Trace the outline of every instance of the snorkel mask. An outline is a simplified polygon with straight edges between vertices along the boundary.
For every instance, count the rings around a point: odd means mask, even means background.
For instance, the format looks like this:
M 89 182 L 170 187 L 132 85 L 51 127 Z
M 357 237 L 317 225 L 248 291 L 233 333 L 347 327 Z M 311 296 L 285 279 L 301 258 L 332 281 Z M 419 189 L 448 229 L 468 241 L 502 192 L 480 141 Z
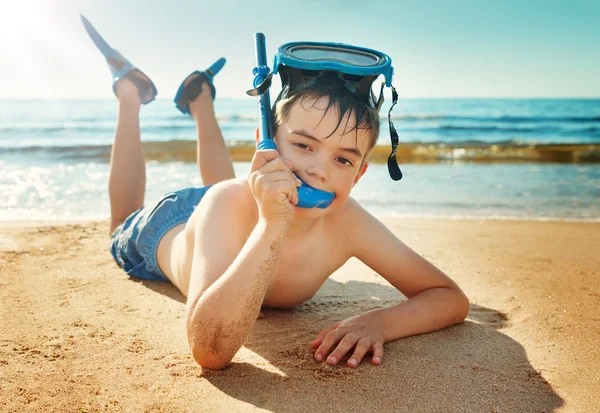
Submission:
M 388 159 L 388 171 L 393 180 L 400 180 L 402 175 L 396 159 L 398 136 L 391 120 L 391 112 L 397 101 L 397 93 L 392 84 L 393 70 L 390 57 L 378 51 L 339 43 L 299 42 L 286 43 L 279 48 L 275 56 L 272 73 L 267 65 L 265 37 L 263 33 L 255 33 L 256 66 L 253 70 L 254 78 L 254 89 L 247 91 L 248 95 L 258 97 L 259 119 L 260 117 L 259 132 L 260 140 L 256 149 L 277 149 L 273 136 L 273 128 L 269 89 L 274 74 L 280 73 L 282 85 L 282 92 L 276 100 L 283 99 L 286 95 L 311 86 L 319 82 L 332 81 L 342 82 L 345 88 L 351 92 L 358 100 L 379 111 L 383 102 L 383 89 L 386 85 L 392 89 L 392 104 L 388 116 L 392 151 Z M 309 208 L 317 207 L 326 208 L 333 201 L 335 194 L 313 188 L 303 182 L 298 190 L 299 200 L 298 207 Z M 381 74 L 385 77 L 378 98 L 372 93 L 373 83 Z

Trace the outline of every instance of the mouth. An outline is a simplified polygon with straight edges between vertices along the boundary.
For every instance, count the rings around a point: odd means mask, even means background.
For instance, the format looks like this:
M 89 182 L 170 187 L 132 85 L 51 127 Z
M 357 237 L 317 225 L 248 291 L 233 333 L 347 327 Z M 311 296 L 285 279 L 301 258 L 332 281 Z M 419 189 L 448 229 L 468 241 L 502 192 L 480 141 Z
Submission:
M 297 206 L 303 208 L 318 208 L 325 209 L 331 204 L 335 197 L 335 193 L 326 191 L 316 188 L 312 187 L 303 181 L 300 177 L 302 184 L 298 189 L 298 195 L 299 201 Z
M 327 190 L 319 188 L 316 186 L 311 185 L 308 180 L 306 180 L 297 173 L 295 172 L 293 172 L 296 177 L 301 180 L 302 184 L 302 187 L 308 188 L 312 190 L 328 192 Z

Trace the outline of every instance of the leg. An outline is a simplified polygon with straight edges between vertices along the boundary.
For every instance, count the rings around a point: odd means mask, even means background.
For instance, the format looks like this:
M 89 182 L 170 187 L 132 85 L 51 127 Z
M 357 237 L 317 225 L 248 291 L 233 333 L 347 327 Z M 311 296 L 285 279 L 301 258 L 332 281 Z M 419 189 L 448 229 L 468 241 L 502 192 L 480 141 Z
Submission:
M 214 107 L 210 89 L 205 82 L 202 86 L 202 93 L 194 100 L 189 103 L 190 111 L 195 120 L 197 129 L 197 162 L 204 185 L 210 185 L 225 180 L 231 179 L 235 177 L 232 163 L 214 112 Z
M 119 102 L 118 122 L 111 154 L 109 180 L 109 193 L 111 212 L 110 234 L 133 212 L 143 206 L 144 200 L 146 172 L 140 137 L 139 114 L 141 103 L 137 87 L 130 80 L 125 78 L 117 83 L 116 92 Z

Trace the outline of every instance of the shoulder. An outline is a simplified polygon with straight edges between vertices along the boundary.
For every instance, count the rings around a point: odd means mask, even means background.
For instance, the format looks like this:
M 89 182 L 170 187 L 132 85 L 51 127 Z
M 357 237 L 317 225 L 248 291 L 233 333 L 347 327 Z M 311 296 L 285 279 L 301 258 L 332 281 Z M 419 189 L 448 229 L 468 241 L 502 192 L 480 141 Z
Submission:
M 252 222 L 252 218 L 257 216 L 257 207 L 249 187 L 245 178 L 236 178 L 229 180 L 220 182 L 211 186 L 204 196 L 202 200 L 195 210 L 190 219 L 192 226 L 208 219 L 227 220 L 222 224 L 236 224 Z
M 380 222 L 367 211 L 351 196 L 348 200 L 342 208 L 330 217 L 329 222 L 329 229 L 336 234 L 339 239 L 350 247 L 350 255 L 355 256 L 355 247 L 357 243 L 364 238 L 365 232 Z
M 349 198 L 342 208 L 334 214 L 332 216 L 332 222 L 335 222 L 339 224 L 343 223 L 347 225 L 349 222 L 356 223 L 362 222 L 372 216 L 368 211 L 366 211 L 354 198 L 350 197 Z
M 241 201 L 248 196 L 252 196 L 246 178 L 239 177 L 220 182 L 211 186 L 206 195 L 215 199 L 220 198 L 232 200 L 237 200 Z
M 205 196 L 207 201 L 206 204 L 211 205 L 218 204 L 221 208 L 224 204 L 240 212 L 247 210 L 251 212 L 256 209 L 255 202 L 245 177 L 243 178 L 240 177 L 220 182 L 212 186 L 207 192 Z

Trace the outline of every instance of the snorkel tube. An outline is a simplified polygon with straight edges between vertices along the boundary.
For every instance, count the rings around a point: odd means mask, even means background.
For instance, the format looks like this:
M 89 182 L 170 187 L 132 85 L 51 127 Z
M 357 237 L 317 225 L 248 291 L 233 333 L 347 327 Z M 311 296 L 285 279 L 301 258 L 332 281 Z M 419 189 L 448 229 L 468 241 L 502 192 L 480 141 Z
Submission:
M 260 140 L 257 145 L 257 150 L 265 150 L 270 149 L 277 150 L 277 146 L 273 138 L 273 125 L 269 90 L 273 73 L 272 73 L 267 65 L 266 48 L 266 40 L 263 33 L 256 33 L 254 37 L 255 41 L 256 62 L 256 66 L 252 71 L 255 76 L 253 83 L 255 89 L 250 90 L 246 93 L 251 96 L 256 96 L 258 101 L 259 121 L 259 134 Z M 302 185 L 298 189 L 298 197 L 299 201 L 296 206 L 302 208 L 327 208 L 335 197 L 336 194 L 314 188 L 302 181 Z

